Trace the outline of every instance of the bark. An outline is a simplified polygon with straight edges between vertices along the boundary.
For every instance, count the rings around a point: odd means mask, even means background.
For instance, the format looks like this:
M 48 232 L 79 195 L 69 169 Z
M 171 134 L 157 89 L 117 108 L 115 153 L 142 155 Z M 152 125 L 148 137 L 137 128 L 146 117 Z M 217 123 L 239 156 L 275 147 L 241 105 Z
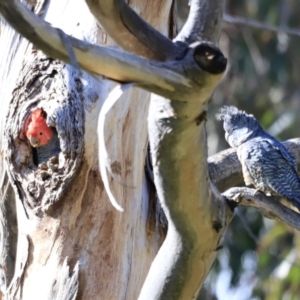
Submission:
M 107 1 L 96 1 L 86 0 L 87 3 L 91 11 L 97 20 L 110 35 L 122 48 L 126 50 L 148 58 L 157 60 L 164 61 L 174 58 L 179 54 L 177 47 L 173 44 L 171 40 L 157 31 L 146 22 L 126 4 L 123 0 Z M 161 7 L 153 5 L 152 8 L 159 10 Z M 172 18 L 172 11 L 171 14 L 164 16 L 167 18 Z
M 111 182 L 111 187 L 115 196 L 121 200 L 125 211 L 122 215 L 112 207 L 105 192 L 99 171 L 98 158 L 97 120 L 102 104 L 115 84 L 100 77 L 94 77 L 43 55 L 17 34 L 2 21 L 1 28 L 1 51 L 2 55 L 1 86 L 7 86 L 0 91 L 3 108 L 1 133 L 6 135 L 6 154 L 7 170 L 13 187 L 7 186 L 7 176 L 2 168 L 1 176 L 6 179 L 1 192 L 6 195 L 1 211 L 4 215 L 2 243 L 1 262 L 5 280 L 1 291 L 7 291 L 5 298 L 10 299 L 84 299 L 136 299 L 139 293 L 151 263 L 163 239 L 163 234 L 158 227 L 152 213 L 153 207 L 149 207 L 148 190 L 144 175 L 144 160 L 147 148 L 147 118 L 149 93 L 133 88 L 126 92 L 107 117 L 106 128 L 106 142 L 112 161 L 112 169 L 123 185 Z M 47 113 L 48 123 L 55 127 L 59 135 L 62 151 L 59 157 L 58 171 L 41 170 L 34 164 L 31 149 L 22 132 L 24 121 L 30 110 L 38 105 Z M 69 1 L 52 1 L 41 9 L 41 16 L 54 26 L 60 27 L 78 38 L 102 44 L 108 43 L 106 34 L 96 24 L 84 3 L 73 3 Z M 143 17 L 154 24 L 158 30 L 166 31 L 165 21 L 162 17 L 171 13 L 172 1 L 152 1 Z M 131 1 L 131 5 L 140 10 L 146 2 Z M 14 203 L 17 211 L 18 228 L 15 221 Z M 160 7 L 160 15 L 151 6 Z

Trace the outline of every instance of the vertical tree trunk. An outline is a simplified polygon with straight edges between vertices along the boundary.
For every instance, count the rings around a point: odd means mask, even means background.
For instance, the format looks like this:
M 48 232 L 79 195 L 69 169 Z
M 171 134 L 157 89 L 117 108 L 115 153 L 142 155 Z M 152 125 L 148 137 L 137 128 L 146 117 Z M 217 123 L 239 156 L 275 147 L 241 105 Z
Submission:
M 130 89 L 125 93 L 110 112 L 105 127 L 105 139 L 112 164 L 111 168 L 116 180 L 111 180 L 110 184 L 114 195 L 124 209 L 123 213 L 118 212 L 110 204 L 99 173 L 97 126 L 99 111 L 115 84 L 105 79 L 96 80 L 91 76 L 64 64 L 46 57 L 2 22 L 0 41 L 1 63 L 0 76 L 1 84 L 0 97 L 2 102 L 1 133 L 5 138 L 5 145 L 1 145 L 6 155 L 6 171 L 4 167 L 4 155 L 1 156 L 2 200 L 1 210 L 4 218 L 1 229 L 1 266 L 5 280 L 0 289 L 7 299 L 76 299 L 116 299 L 137 299 L 152 261 L 158 251 L 162 238 L 155 222 L 148 221 L 151 213 L 147 186 L 144 175 L 144 159 L 147 148 L 147 126 L 145 121 L 148 112 L 149 94 L 143 90 Z M 95 22 L 83 1 L 53 0 L 35 7 L 35 11 L 53 25 L 76 37 L 107 45 L 113 44 L 106 34 Z M 57 171 L 48 164 L 48 170 L 38 168 L 33 159 L 33 151 L 22 131 L 28 112 L 38 106 L 47 113 L 48 123 L 57 129 L 60 140 L 61 152 Z M 147 21 L 165 34 L 169 34 L 173 0 L 133 0 L 129 3 Z M 8 173 L 14 192 L 7 179 Z M 11 265 L 15 260 L 15 268 Z

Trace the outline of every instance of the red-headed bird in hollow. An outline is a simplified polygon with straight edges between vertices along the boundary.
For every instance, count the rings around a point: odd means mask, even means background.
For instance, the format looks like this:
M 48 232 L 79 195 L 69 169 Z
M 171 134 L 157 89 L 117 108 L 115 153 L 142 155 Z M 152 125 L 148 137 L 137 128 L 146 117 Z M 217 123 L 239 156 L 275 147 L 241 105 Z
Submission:
M 38 109 L 33 110 L 27 118 L 25 122 L 24 132 L 31 145 L 36 150 L 33 150 L 34 160 L 37 165 L 43 162 L 47 162 L 51 157 L 58 155 L 61 150 L 58 136 L 56 131 L 53 127 L 49 127 L 46 121 L 46 114 L 42 109 L 38 108 Z

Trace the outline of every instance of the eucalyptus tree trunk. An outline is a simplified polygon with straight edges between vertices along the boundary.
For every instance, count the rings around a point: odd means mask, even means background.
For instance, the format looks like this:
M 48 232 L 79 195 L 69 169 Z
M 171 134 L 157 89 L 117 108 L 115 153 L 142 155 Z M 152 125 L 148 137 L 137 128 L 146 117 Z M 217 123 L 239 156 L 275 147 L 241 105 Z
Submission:
M 123 208 L 125 213 L 118 212 L 109 202 L 99 171 L 98 152 L 99 141 L 97 133 L 99 110 L 116 84 L 99 76 L 92 76 L 45 55 L 17 33 L 2 19 L 0 40 L 1 64 L 1 143 L 6 155 L 6 171 L 3 154 L 1 158 L 2 197 L 1 208 L 2 219 L 1 228 L 1 265 L 5 281 L 0 288 L 6 299 L 76 299 L 105 299 L 137 299 L 147 273 L 164 237 L 155 220 L 155 207 L 149 205 L 148 189 L 144 174 L 144 165 L 148 142 L 147 131 L 147 119 L 150 93 L 136 88 L 129 88 L 106 117 L 105 130 L 106 145 L 112 163 L 111 168 L 117 180 L 111 182 L 111 189 Z M 49 23 L 80 39 L 104 45 L 114 46 L 113 42 L 96 22 L 84 1 L 53 0 L 40 2 L 32 9 Z M 58 170 L 41 169 L 34 163 L 32 150 L 22 131 L 26 117 L 36 106 L 46 111 L 49 124 L 55 127 L 60 138 L 61 153 L 59 157 Z M 165 35 L 169 35 L 173 8 L 171 0 L 135 1 L 129 3 L 150 23 Z M 3 135 L 7 141 L 3 146 Z

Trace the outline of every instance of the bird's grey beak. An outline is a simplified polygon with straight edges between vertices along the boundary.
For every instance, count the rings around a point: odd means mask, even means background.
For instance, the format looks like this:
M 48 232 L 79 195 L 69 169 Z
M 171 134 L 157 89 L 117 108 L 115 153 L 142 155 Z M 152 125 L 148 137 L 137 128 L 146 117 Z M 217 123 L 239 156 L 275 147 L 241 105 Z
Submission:
M 30 143 L 33 147 L 38 147 L 40 143 L 38 139 L 34 137 L 30 137 L 29 139 Z

